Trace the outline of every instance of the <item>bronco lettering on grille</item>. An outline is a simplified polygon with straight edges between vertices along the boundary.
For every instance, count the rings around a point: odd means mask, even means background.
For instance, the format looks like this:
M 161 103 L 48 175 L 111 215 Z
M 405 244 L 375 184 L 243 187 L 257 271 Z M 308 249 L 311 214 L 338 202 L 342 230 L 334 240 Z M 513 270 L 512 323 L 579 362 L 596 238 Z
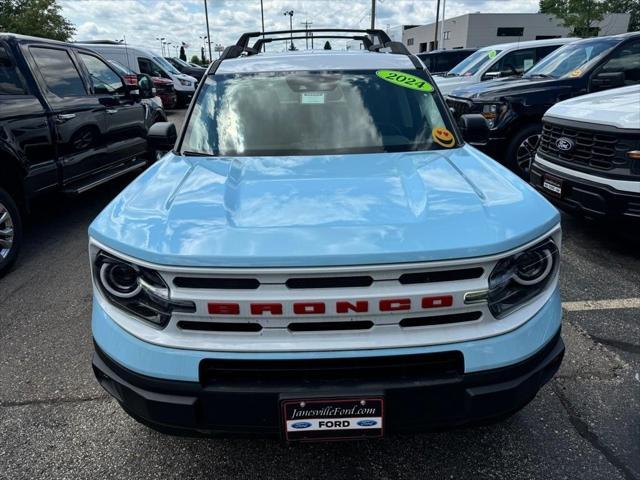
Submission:
M 378 312 L 408 311 L 414 307 L 423 309 L 450 307 L 453 305 L 453 298 L 450 294 L 441 296 L 422 297 L 419 302 L 414 302 L 409 298 L 402 298 L 382 299 L 372 302 L 366 300 L 338 301 L 333 304 L 325 302 L 295 302 L 291 304 L 291 309 L 294 315 L 324 315 L 362 313 L 370 312 L 371 303 L 376 307 Z M 248 312 L 241 312 L 241 304 L 232 302 L 219 303 L 211 301 L 208 305 L 208 313 L 212 315 L 236 315 L 245 314 L 253 316 L 274 315 L 283 315 L 286 309 L 285 304 L 277 302 L 255 303 L 248 304 Z M 332 304 L 335 308 L 330 308 Z

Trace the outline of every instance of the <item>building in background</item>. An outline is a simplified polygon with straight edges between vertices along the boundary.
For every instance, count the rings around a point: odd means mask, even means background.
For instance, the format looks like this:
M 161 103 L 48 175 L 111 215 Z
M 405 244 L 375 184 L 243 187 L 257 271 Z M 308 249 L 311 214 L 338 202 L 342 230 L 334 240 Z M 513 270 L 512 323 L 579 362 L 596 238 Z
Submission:
M 541 39 L 565 37 L 570 36 L 570 29 L 563 26 L 562 21 L 553 15 L 534 13 L 513 14 L 473 13 L 446 19 L 444 27 L 444 49 L 466 48 L 478 48 L 494 44 Z M 437 49 L 434 41 L 435 29 L 435 23 L 402 29 L 402 40 L 412 53 L 428 52 Z M 627 32 L 631 15 L 627 13 L 616 13 L 605 16 L 602 21 L 595 23 L 599 36 L 619 34 Z

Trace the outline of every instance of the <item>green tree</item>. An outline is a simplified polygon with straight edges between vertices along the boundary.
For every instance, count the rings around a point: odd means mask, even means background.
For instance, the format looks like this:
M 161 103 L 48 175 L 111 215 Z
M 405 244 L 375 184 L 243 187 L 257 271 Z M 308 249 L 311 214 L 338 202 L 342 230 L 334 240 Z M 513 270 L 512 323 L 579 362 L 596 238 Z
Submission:
M 180 48 L 180 52 L 179 57 L 181 60 L 186 61 L 187 59 L 185 51 L 183 44 Z
M 200 59 L 197 55 L 193 55 L 191 58 L 190 62 L 196 64 L 200 65 Z
M 329 41 L 326 41 L 324 45 L 324 50 L 330 50 L 332 49 L 331 45 Z
M 0 31 L 54 39 L 64 41 L 68 41 L 75 32 L 75 27 L 65 18 L 60 13 L 60 7 L 55 0 L 0 0 Z
M 632 32 L 635 31 L 640 31 L 640 1 L 636 0 L 609 0 L 607 5 L 609 13 L 630 13 L 631 15 L 629 27 L 628 31 Z
M 540 0 L 540 12 L 555 15 L 563 21 L 564 26 L 572 30 L 571 34 L 576 36 L 585 37 L 594 36 L 598 34 L 597 29 L 594 28 L 594 23 L 602 20 L 605 14 L 609 12 L 607 2 L 602 0 Z

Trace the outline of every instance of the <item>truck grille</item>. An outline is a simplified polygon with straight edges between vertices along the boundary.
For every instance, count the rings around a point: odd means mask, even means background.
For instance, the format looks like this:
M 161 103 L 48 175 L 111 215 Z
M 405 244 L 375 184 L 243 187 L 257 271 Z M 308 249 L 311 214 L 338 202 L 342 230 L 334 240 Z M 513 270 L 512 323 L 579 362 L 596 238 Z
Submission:
M 640 174 L 637 165 L 635 169 L 631 164 L 631 160 L 627 158 L 626 152 L 634 149 L 634 142 L 630 136 L 600 131 L 594 124 L 593 129 L 572 127 L 545 121 L 538 151 L 542 157 L 552 162 L 565 165 L 570 168 L 577 168 L 583 170 L 595 170 L 608 173 L 612 176 L 627 176 L 631 174 Z M 557 143 L 562 137 L 574 141 L 574 148 L 569 151 L 563 151 L 558 148 Z
M 453 114 L 456 119 L 465 114 L 472 113 L 472 103 L 466 100 L 455 97 L 447 96 L 446 101 L 448 105 L 452 110 Z

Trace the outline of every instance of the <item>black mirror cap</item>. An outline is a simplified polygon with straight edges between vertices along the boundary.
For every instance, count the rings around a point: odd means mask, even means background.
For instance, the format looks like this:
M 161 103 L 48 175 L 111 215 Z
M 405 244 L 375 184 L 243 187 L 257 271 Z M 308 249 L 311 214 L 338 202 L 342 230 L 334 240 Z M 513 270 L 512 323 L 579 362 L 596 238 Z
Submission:
M 625 86 L 625 82 L 626 78 L 624 72 L 606 72 L 604 73 L 600 73 L 594 76 L 591 81 L 592 86 L 596 88 L 603 88 L 603 89 L 620 87 Z
M 147 140 L 150 147 L 159 151 L 170 151 L 175 145 L 177 138 L 177 131 L 174 123 L 168 122 L 156 122 L 148 129 Z
M 486 119 L 480 114 L 465 114 L 459 118 L 458 123 L 463 139 L 467 142 L 473 145 L 486 145 L 489 139 L 490 129 Z

